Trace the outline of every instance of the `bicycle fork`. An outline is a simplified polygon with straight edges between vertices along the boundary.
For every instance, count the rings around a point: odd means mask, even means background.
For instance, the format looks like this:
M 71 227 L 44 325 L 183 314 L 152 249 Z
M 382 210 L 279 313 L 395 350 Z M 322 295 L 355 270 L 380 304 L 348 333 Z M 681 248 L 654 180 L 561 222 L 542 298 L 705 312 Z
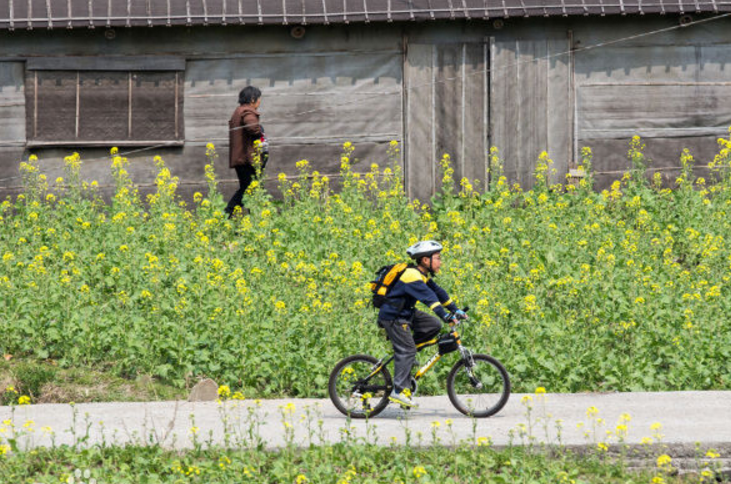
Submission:
M 481 381 L 475 376 L 473 370 L 474 364 L 474 360 L 472 356 L 472 352 L 465 348 L 460 345 L 460 350 L 464 363 L 464 369 L 468 377 L 470 382 L 474 388 L 478 389 L 482 389 L 483 386 Z

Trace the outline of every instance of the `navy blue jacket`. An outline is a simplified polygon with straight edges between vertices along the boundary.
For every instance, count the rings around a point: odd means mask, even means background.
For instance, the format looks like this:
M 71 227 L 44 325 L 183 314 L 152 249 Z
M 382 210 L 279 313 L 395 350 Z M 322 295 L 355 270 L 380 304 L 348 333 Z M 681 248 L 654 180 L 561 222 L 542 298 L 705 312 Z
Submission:
M 386 321 L 400 319 L 411 319 L 414 313 L 416 301 L 421 302 L 439 316 L 442 320 L 446 320 L 449 313 L 457 310 L 457 306 L 451 299 L 445 290 L 438 285 L 433 280 L 414 267 L 409 267 L 403 273 L 387 295 L 394 303 L 383 304 L 379 312 L 378 319 Z M 403 305 L 399 310 L 399 306 L 403 300 Z

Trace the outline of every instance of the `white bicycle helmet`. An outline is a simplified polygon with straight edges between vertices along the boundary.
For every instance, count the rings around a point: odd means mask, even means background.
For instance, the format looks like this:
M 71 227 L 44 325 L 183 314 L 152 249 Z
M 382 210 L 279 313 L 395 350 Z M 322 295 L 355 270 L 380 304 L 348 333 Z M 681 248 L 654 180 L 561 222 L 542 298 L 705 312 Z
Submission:
M 437 242 L 432 240 L 428 240 L 426 241 L 420 241 L 413 245 L 407 248 L 406 253 L 413 259 L 418 259 L 422 257 L 429 257 L 436 253 L 441 252 L 443 248 L 443 246 Z

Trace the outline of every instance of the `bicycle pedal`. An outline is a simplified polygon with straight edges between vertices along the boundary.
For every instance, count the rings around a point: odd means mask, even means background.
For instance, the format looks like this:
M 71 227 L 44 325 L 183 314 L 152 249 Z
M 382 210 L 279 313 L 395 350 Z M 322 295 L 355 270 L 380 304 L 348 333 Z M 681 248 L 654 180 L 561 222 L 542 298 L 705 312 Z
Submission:
M 411 410 L 414 407 L 404 405 L 400 405 L 401 409 L 407 411 Z

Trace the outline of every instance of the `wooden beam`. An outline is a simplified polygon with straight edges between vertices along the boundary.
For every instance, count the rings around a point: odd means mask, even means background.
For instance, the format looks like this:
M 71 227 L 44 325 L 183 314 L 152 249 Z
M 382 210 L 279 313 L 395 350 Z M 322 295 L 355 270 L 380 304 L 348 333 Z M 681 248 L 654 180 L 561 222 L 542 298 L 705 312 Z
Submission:
M 327 10 L 326 0 L 322 0 L 322 6 L 323 10 L 324 20 L 325 25 L 327 25 L 330 23 L 329 20 Z
M 93 0 L 88 0 L 88 8 L 89 22 L 89 26 L 90 30 L 95 28 L 94 21 L 94 19 Z
M 100 70 L 113 71 L 148 70 L 159 71 L 180 71 L 185 70 L 185 57 L 163 56 L 132 56 L 112 57 L 102 56 L 94 57 L 90 56 L 46 57 L 31 57 L 26 60 L 26 70 L 53 70 L 82 71 L 87 70 L 96 71 Z
M 34 71 L 34 107 L 33 105 L 34 111 L 33 117 L 34 127 L 34 138 L 37 138 L 38 134 L 37 132 L 38 118 L 38 73 Z
M 51 0 L 46 0 L 46 4 L 48 23 L 48 28 L 51 29 L 53 28 L 53 20 L 52 22 L 53 17 L 51 5 Z
M 128 138 L 131 139 L 132 137 L 132 81 L 133 83 L 132 76 L 132 72 L 129 72 L 128 75 Z
M 176 72 L 175 77 L 175 134 L 175 138 L 178 139 L 179 137 L 179 101 L 179 74 L 180 73 Z
M 77 140 L 79 136 L 80 116 L 80 73 L 81 72 L 77 71 L 76 88 L 76 98 L 75 121 L 75 137 Z

